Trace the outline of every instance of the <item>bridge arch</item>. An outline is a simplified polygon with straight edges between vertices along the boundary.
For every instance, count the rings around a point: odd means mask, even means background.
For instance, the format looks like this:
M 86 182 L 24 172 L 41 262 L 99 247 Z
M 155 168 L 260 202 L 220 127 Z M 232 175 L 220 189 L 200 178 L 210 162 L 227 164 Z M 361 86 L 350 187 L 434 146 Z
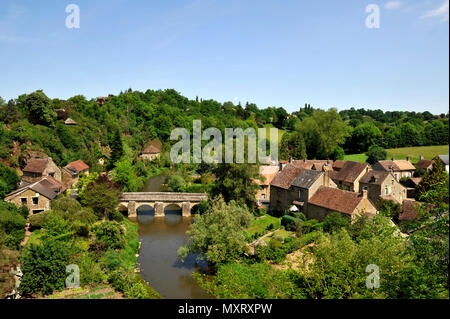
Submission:
M 167 209 L 175 206 L 181 208 L 181 214 L 186 217 L 191 215 L 191 209 L 201 201 L 209 199 L 206 193 L 180 193 L 158 192 L 140 192 L 138 193 L 123 193 L 119 199 L 119 207 L 127 207 L 129 217 L 137 217 L 137 215 L 139 208 L 145 205 L 150 206 L 154 209 L 154 216 L 157 217 L 164 216 Z

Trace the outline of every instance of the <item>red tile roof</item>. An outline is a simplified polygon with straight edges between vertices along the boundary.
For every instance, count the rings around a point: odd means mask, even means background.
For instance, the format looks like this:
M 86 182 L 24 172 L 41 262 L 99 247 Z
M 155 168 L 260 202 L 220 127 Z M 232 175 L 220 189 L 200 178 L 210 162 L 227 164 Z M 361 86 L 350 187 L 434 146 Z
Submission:
M 342 160 L 336 160 L 333 164 L 333 166 L 332 164 L 333 169 L 341 169 L 344 165 L 346 161 Z
M 381 185 L 384 181 L 391 173 L 387 171 L 376 170 L 372 170 L 363 175 L 359 182 L 365 184 L 372 184 Z
M 279 187 L 285 189 L 289 189 L 292 183 L 296 178 L 296 177 L 300 175 L 303 170 L 303 169 L 296 166 L 292 164 L 289 164 L 284 167 L 284 169 L 277 174 L 272 181 L 270 185 L 272 186 Z
M 414 165 L 412 165 L 409 161 L 405 160 L 386 160 L 382 161 L 378 161 L 374 166 L 374 169 L 383 169 L 387 171 L 391 171 L 391 166 L 395 172 L 396 171 L 415 170 L 416 169 Z
M 362 196 L 357 193 L 342 190 L 323 186 L 320 186 L 316 192 L 311 198 L 308 203 L 308 205 L 312 204 L 317 206 L 326 208 L 330 210 L 347 214 L 351 215 L 354 211 L 363 198 Z
M 89 166 L 81 160 L 77 160 L 77 161 L 72 162 L 67 165 L 66 168 L 72 168 L 78 173 L 87 169 L 89 169 Z
M 290 163 L 299 168 L 307 169 L 310 170 L 314 168 L 319 171 L 330 169 L 331 171 L 333 162 L 329 160 L 295 160 Z

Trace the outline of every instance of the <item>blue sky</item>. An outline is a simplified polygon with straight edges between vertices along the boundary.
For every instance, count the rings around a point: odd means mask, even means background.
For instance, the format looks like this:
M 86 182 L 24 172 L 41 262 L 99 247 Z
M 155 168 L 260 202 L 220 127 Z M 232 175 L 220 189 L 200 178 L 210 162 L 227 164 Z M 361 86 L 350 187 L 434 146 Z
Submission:
M 384 110 L 399 110 L 430 111 L 435 114 L 447 112 L 449 107 L 449 43 L 448 0 L 400 0 L 396 1 L 358 0 L 299 0 L 293 1 L 239 0 L 207 0 L 133 1 L 117 0 L 99 1 L 91 0 L 19 1 L 1 0 L 0 5 L 0 94 L 5 100 L 42 88 L 49 97 L 67 98 L 81 93 L 89 98 L 117 93 L 130 87 L 137 90 L 173 88 L 188 97 L 212 98 L 222 102 L 227 101 L 255 102 L 259 107 L 282 106 L 291 112 L 307 103 L 323 108 L 336 107 L 340 109 L 351 107 L 380 108 Z M 65 8 L 72 2 L 80 7 L 80 29 L 67 29 Z M 380 7 L 380 29 L 366 28 L 366 6 L 373 3 Z

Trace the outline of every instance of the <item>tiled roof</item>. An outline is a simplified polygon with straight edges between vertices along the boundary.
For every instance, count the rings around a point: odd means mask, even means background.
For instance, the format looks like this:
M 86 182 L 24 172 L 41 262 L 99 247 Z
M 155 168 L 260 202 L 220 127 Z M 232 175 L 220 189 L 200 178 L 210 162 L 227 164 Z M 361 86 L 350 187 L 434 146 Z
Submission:
M 380 195 L 380 199 L 381 198 L 385 200 L 388 200 L 393 201 L 397 203 L 399 203 L 397 199 L 391 195 Z
M 399 220 L 402 221 L 410 221 L 415 219 L 418 217 L 418 213 L 420 205 L 419 203 L 413 200 L 404 200 L 403 203 L 402 207 L 402 211 L 399 216 Z
M 87 169 L 89 169 L 89 166 L 81 160 L 77 160 L 77 161 L 72 162 L 65 166 L 67 167 L 64 167 L 70 170 L 70 171 L 74 171 L 74 172 L 78 173 Z
M 337 172 L 333 174 L 332 178 L 335 180 L 353 183 L 357 178 L 359 176 L 365 171 L 368 166 L 368 164 L 352 161 L 346 161 L 343 167 Z
M 332 164 L 333 169 L 342 169 L 342 168 L 344 165 L 346 161 L 342 160 L 336 160 L 335 162 L 334 160 L 333 166 Z
M 19 194 L 29 189 L 34 191 L 51 200 L 55 198 L 59 194 L 65 191 L 66 189 L 61 183 L 50 176 L 46 176 L 36 182 L 29 185 L 23 187 L 7 195 L 10 196 L 15 194 Z
M 310 170 L 314 168 L 318 171 L 326 170 L 328 168 L 332 169 L 332 166 L 333 162 L 329 160 L 295 160 L 290 163 L 297 167 Z
M 414 165 L 408 161 L 406 160 L 386 160 L 382 161 L 378 161 L 374 166 L 374 169 L 383 169 L 387 171 L 390 171 L 392 166 L 394 171 L 414 170 L 416 169 Z
M 293 185 L 298 187 L 305 188 L 309 189 L 313 184 L 323 173 L 320 171 L 311 170 L 307 170 L 305 169 L 296 177 L 292 184 Z
M 160 150 L 155 147 L 156 146 L 151 145 L 149 146 L 148 147 L 144 149 L 142 153 L 145 154 L 156 154 L 160 153 Z
M 386 178 L 390 175 L 390 172 L 386 171 L 374 170 L 372 170 L 363 175 L 359 182 L 361 183 L 368 184 L 372 184 L 381 185 Z
M 427 169 L 432 166 L 433 162 L 433 160 L 420 160 L 414 165 L 417 167 L 424 168 L 422 169 Z
M 323 186 L 320 186 L 316 192 L 311 198 L 308 203 L 309 206 L 310 204 L 326 208 L 330 210 L 347 214 L 351 215 L 354 211 L 363 198 L 362 196 L 357 193 L 342 190 Z
M 273 186 L 279 187 L 285 189 L 289 189 L 289 188 L 298 175 L 299 176 L 303 169 L 291 164 L 289 164 L 285 166 L 283 170 L 277 173 L 277 174 L 272 181 L 270 185 Z
M 48 163 L 48 159 L 37 159 L 36 158 L 28 160 L 27 164 L 23 170 L 23 172 L 39 173 L 43 173 L 46 168 Z

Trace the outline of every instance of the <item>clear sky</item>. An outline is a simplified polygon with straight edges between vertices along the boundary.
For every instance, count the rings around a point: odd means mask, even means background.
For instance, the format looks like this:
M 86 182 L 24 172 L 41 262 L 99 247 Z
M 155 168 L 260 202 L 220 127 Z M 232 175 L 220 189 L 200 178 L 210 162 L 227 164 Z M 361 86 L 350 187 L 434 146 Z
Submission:
M 320 108 L 336 107 L 340 109 L 352 107 L 377 108 L 392 110 L 430 111 L 435 114 L 447 112 L 449 108 L 449 0 L 404 0 L 392 1 L 362 0 L 238 0 L 157 0 L 118 0 L 22 1 L 0 0 L 0 95 L 5 99 L 15 98 L 19 95 L 41 89 L 50 97 L 67 98 L 81 93 L 88 98 L 118 93 L 130 87 L 137 90 L 173 88 L 189 98 L 199 97 L 227 101 L 255 102 L 259 107 L 282 106 L 291 112 L 307 103 Z M 80 7 L 80 29 L 66 29 L 66 6 L 72 3 Z M 380 7 L 380 28 L 366 28 L 366 6 L 372 3 Z

